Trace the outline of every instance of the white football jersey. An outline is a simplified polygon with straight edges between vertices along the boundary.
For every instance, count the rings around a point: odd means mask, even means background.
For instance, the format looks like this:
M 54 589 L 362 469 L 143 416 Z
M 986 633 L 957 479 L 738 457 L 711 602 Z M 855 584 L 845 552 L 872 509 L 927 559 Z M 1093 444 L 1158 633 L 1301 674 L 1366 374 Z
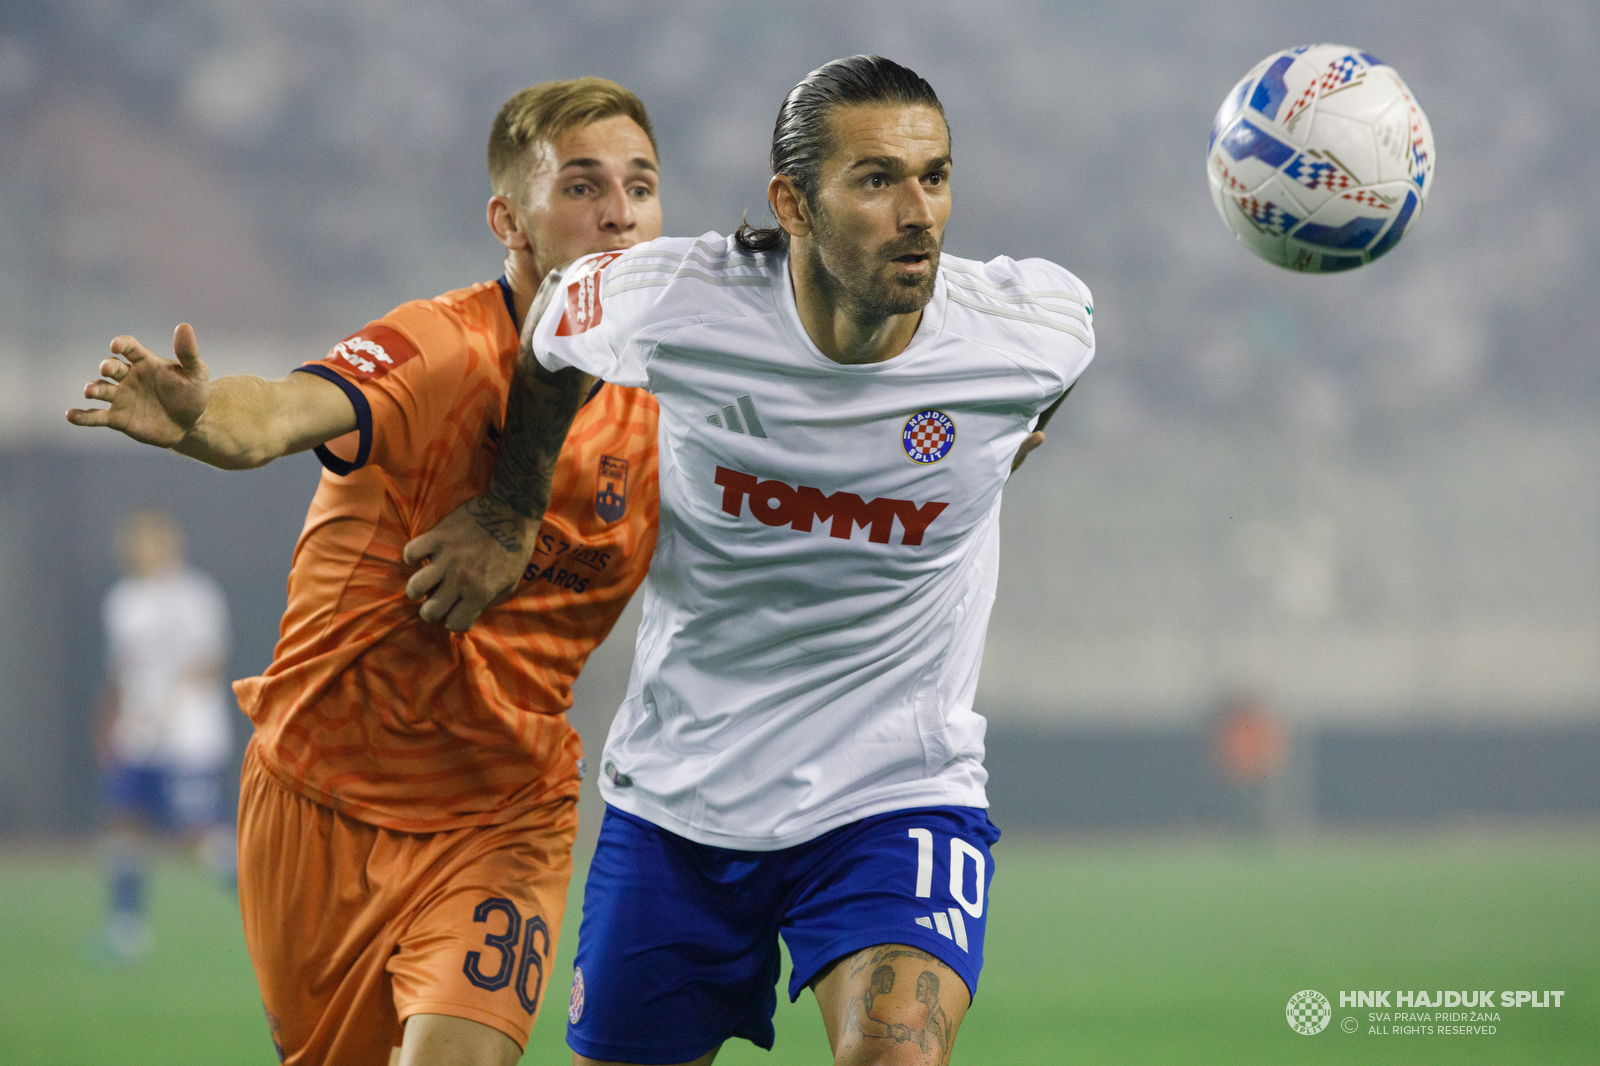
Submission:
M 124 762 L 196 771 L 218 770 L 226 761 L 232 744 L 224 689 L 214 671 L 225 663 L 229 641 L 229 618 L 223 594 L 211 578 L 194 570 L 181 569 L 150 577 L 122 579 L 107 593 L 103 608 L 110 676 L 117 690 L 117 713 L 110 731 L 114 755 Z
M 1063 394 L 1093 357 L 1092 302 L 1087 288 L 1066 270 L 1043 260 L 975 262 L 942 256 L 935 291 L 909 347 L 889 361 L 865 365 L 836 364 L 813 345 L 798 316 L 785 254 L 741 254 L 730 239 L 709 233 L 698 239 L 663 239 L 578 261 L 535 331 L 534 352 L 552 370 L 570 366 L 619 384 L 646 387 L 660 400 L 660 534 L 649 574 L 628 697 L 614 720 L 600 763 L 605 801 L 696 842 L 746 850 L 783 849 L 874 813 L 932 805 L 985 806 L 984 721 L 971 709 L 997 575 L 1000 497 L 1014 454 L 1043 409 Z

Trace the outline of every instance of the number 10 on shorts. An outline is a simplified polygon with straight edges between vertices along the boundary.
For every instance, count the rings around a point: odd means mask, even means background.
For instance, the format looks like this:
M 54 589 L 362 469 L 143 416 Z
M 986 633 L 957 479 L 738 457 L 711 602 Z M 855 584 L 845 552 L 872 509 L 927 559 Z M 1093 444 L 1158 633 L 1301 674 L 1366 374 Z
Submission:
M 949 838 L 949 895 L 959 906 L 917 917 L 916 923 L 926 928 L 935 929 L 943 936 L 954 941 L 965 952 L 968 948 L 968 938 L 962 911 L 976 919 L 983 915 L 986 860 L 982 852 L 961 838 L 953 836 Z M 915 895 L 920 898 L 931 898 L 934 872 L 934 833 L 927 828 L 910 828 L 907 836 L 916 842 L 917 856 Z M 967 869 L 970 858 L 973 872 L 973 895 L 967 896 Z

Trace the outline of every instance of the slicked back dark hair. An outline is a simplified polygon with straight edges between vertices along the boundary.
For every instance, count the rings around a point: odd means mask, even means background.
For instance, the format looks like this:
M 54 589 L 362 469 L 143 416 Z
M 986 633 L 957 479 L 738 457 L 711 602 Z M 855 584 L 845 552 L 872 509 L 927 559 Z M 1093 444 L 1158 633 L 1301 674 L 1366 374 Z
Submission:
M 857 105 L 891 105 L 928 106 L 944 116 L 943 108 L 930 84 L 909 68 L 877 55 L 858 55 L 830 62 L 808 74 L 784 99 L 775 125 L 770 155 L 771 173 L 789 177 L 804 195 L 808 206 L 815 210 L 815 197 L 822 164 L 834 147 L 827 119 L 835 107 Z M 746 220 L 734 233 L 738 248 L 754 254 L 786 248 L 789 235 L 780 226 L 764 229 L 752 228 Z

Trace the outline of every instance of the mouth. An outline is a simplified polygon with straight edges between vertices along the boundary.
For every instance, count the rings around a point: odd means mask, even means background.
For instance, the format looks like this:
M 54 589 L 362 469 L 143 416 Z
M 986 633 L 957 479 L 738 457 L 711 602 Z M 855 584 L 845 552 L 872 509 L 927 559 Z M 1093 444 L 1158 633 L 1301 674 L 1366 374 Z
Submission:
M 921 273 L 926 271 L 930 263 L 930 256 L 926 253 L 909 253 L 895 257 L 891 261 L 899 266 L 902 270 L 912 273 Z

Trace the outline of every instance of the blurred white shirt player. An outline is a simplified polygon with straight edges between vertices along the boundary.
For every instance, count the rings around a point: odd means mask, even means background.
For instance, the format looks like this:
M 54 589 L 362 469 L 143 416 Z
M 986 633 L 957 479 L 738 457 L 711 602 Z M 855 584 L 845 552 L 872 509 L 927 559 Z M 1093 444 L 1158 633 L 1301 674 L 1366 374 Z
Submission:
M 145 852 L 151 835 L 179 833 L 226 877 L 233 871 L 233 830 L 222 810 L 221 773 L 229 762 L 233 747 L 222 673 L 228 652 L 230 627 L 226 602 L 215 580 L 185 565 L 183 533 L 172 517 L 152 510 L 131 514 L 120 531 L 119 548 L 125 576 L 108 591 L 103 604 L 108 679 L 106 709 L 100 731 L 111 904 L 108 942 L 117 956 L 136 957 L 148 950 L 151 938 L 145 916 Z

